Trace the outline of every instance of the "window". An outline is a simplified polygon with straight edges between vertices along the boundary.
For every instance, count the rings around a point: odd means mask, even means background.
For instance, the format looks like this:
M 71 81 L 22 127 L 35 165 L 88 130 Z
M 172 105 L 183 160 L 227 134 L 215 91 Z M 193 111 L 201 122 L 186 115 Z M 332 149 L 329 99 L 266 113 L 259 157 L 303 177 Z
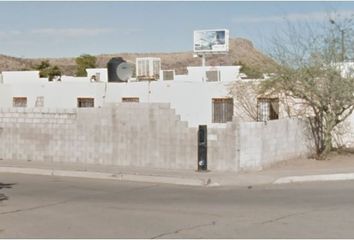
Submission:
M 206 80 L 209 81 L 219 81 L 219 71 L 217 70 L 213 70 L 211 71 L 206 71 Z
M 77 106 L 80 108 L 83 108 L 94 107 L 94 98 L 77 98 L 77 104 L 78 102 Z
M 27 107 L 27 97 L 13 97 L 13 107 Z
M 212 122 L 215 123 L 225 123 L 231 121 L 232 121 L 233 115 L 233 98 L 213 98 L 212 101 L 212 106 L 213 104 L 212 111 Z
M 139 102 L 139 98 L 137 97 L 123 97 L 122 100 L 122 102 Z
M 174 71 L 172 70 L 164 70 L 163 73 L 163 80 L 174 80 Z
M 258 98 L 257 101 L 257 107 L 258 113 L 257 115 L 258 121 L 265 121 L 277 119 L 279 118 L 279 98 Z
M 43 96 L 39 96 L 36 98 L 35 107 L 44 107 L 44 97 Z

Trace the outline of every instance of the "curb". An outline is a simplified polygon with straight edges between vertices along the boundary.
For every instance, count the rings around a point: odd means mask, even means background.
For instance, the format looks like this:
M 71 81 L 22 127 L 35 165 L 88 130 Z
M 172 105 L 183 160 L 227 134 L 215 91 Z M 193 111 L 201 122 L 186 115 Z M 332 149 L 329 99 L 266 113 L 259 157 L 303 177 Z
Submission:
M 354 180 L 354 173 L 340 173 L 338 174 L 330 174 L 314 175 L 300 176 L 296 176 L 284 177 L 280 178 L 273 182 L 273 184 L 284 184 L 300 182 L 305 182 L 324 181 L 329 181 L 348 180 Z
M 94 179 L 111 180 L 126 181 L 137 182 L 158 183 L 173 184 L 177 185 L 198 186 L 211 186 L 209 187 L 218 186 L 220 185 L 216 183 L 211 183 L 209 179 L 205 181 L 204 179 L 181 178 L 171 177 L 157 176 L 149 175 L 127 174 L 121 173 L 117 174 L 113 173 L 95 172 L 79 171 L 68 171 L 64 170 L 44 169 L 32 168 L 10 167 L 0 167 L 0 173 L 14 173 L 36 175 L 67 177 L 87 178 Z

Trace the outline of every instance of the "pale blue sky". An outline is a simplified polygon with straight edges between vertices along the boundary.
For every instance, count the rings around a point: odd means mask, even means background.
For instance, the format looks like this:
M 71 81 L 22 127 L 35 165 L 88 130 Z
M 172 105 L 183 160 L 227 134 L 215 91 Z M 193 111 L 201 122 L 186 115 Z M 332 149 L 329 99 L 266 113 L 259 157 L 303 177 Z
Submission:
M 193 44 L 193 30 L 202 29 L 225 28 L 229 29 L 231 37 L 242 37 L 250 39 L 259 49 L 266 48 L 271 35 L 281 26 L 285 23 L 284 18 L 293 21 L 328 21 L 327 15 L 328 11 L 335 11 L 346 17 L 354 13 L 354 2 L 330 2 L 325 2 L 0 2 L 0 53 L 8 55 L 23 57 L 54 57 L 77 56 L 83 53 L 94 54 L 128 52 L 158 52 L 191 51 Z

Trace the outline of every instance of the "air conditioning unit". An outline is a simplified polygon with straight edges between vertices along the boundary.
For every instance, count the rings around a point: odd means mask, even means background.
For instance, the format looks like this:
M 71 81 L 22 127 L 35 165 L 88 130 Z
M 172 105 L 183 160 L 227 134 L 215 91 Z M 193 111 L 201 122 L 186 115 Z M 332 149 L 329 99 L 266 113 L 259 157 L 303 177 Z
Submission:
M 147 58 L 136 58 L 136 76 L 137 80 L 141 81 L 148 80 L 158 80 L 160 77 L 161 63 L 161 59 L 159 58 L 145 57 Z

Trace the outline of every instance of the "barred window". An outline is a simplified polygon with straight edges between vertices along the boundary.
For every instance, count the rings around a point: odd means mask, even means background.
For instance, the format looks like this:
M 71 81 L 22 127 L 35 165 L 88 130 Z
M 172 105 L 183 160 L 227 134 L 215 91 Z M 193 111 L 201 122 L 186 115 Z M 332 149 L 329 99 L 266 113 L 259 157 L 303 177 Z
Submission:
M 13 107 L 27 107 L 27 97 L 13 97 Z
M 94 98 L 77 98 L 77 104 L 78 108 L 83 108 L 94 107 Z
M 44 97 L 43 96 L 39 96 L 36 98 L 35 107 L 44 107 Z
M 258 98 L 257 101 L 257 106 L 258 112 L 257 117 L 258 121 L 266 121 L 270 120 L 279 119 L 279 98 Z
M 212 106 L 213 104 L 212 111 L 212 122 L 215 123 L 225 123 L 231 121 L 232 121 L 233 115 L 233 106 L 234 108 L 233 98 L 213 98 L 212 101 Z
M 139 102 L 139 98 L 137 97 L 123 97 L 122 100 L 122 102 Z

